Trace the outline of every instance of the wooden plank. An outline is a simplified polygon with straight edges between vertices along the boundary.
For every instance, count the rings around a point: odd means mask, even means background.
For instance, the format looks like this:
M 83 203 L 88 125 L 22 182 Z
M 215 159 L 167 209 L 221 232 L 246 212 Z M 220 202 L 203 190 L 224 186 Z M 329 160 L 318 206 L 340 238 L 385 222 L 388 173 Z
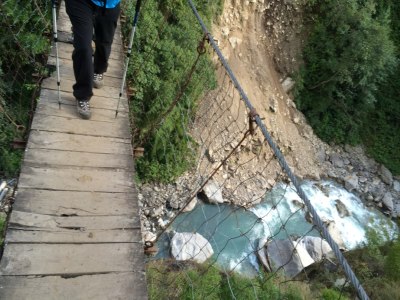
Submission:
M 71 119 L 80 119 L 82 118 L 78 115 L 76 105 L 64 105 L 60 108 L 58 103 L 54 101 L 52 102 L 39 101 L 39 102 L 36 108 L 36 114 L 41 114 L 49 116 L 54 116 L 66 118 Z M 91 106 L 91 111 L 92 115 L 89 121 L 97 121 L 109 123 L 124 123 L 124 125 L 129 126 L 129 120 L 126 111 L 122 111 L 118 114 L 118 118 L 115 118 L 115 111 L 117 105 L 117 101 L 114 101 L 115 106 L 115 110 L 110 110 L 100 109 Z M 91 100 L 90 105 L 95 102 Z
M 107 87 L 119 88 L 120 89 L 122 82 L 121 80 L 123 75 L 123 69 L 118 67 L 110 67 L 108 72 L 104 73 L 103 81 L 104 79 L 104 85 Z M 67 79 L 72 81 L 75 80 L 74 73 L 72 66 L 73 65 L 69 65 L 63 64 L 60 68 L 60 80 L 64 80 Z M 55 68 L 53 74 L 54 77 L 56 73 L 56 69 Z M 49 63 L 53 63 L 53 61 L 49 59 Z M 54 67 L 55 65 L 55 60 L 54 62 Z M 51 65 L 53 64 L 48 64 Z
M 117 171 L 100 169 L 75 169 L 71 168 L 67 169 L 61 168 L 36 168 L 25 166 L 23 166 L 18 186 L 22 188 L 43 189 L 53 190 L 74 191 L 105 192 L 119 192 L 123 193 L 128 192 L 133 192 L 132 173 L 124 171 Z
M 139 217 L 133 215 L 134 212 L 127 216 L 68 216 L 62 217 L 47 215 L 24 212 L 13 210 L 9 222 L 9 228 L 14 229 L 44 230 L 47 231 L 64 231 L 67 229 L 85 231 L 95 230 L 140 229 L 140 222 Z
M 116 86 L 120 86 L 124 68 L 123 63 L 119 61 L 113 60 L 110 64 L 106 72 L 104 73 L 107 84 L 105 85 L 111 84 Z M 70 79 L 74 79 L 73 66 L 71 59 L 67 59 L 59 58 L 60 75 L 62 80 L 65 76 Z M 56 66 L 56 57 L 49 57 L 47 64 L 48 65 Z
M 65 59 L 72 59 L 72 54 L 74 49 L 73 44 L 69 43 L 60 42 L 59 45 L 59 57 Z M 123 61 L 126 56 L 121 50 L 120 47 L 112 47 L 109 59 L 109 63 L 113 63 L 112 60 Z M 51 48 L 50 55 L 52 57 L 56 57 L 56 50 L 54 46 Z
M 87 135 L 103 137 L 126 138 L 130 138 L 130 126 L 127 124 L 126 119 L 115 118 L 115 113 L 112 117 L 112 112 L 108 111 L 110 115 L 110 122 L 86 120 L 74 117 L 63 117 L 43 115 L 38 113 L 35 114 L 31 128 L 35 130 L 40 130 L 52 132 L 59 132 L 83 135 Z M 111 122 L 113 118 L 116 122 Z
M 110 153 L 132 155 L 132 148 L 130 139 L 111 138 L 90 136 L 69 134 L 65 133 L 41 131 L 37 130 L 31 130 L 27 148 L 30 149 L 48 149 L 53 150 L 76 151 L 95 153 Z
M 65 27 L 63 26 L 60 28 L 58 28 L 58 40 L 62 42 L 70 42 L 71 40 L 71 30 L 69 26 L 67 24 Z M 113 40 L 113 45 L 121 47 L 122 43 L 123 38 L 119 35 L 121 34 L 116 33 Z
M 89 244 L 98 243 L 142 243 L 140 229 L 110 230 L 95 230 L 83 231 L 75 230 L 53 231 L 47 231 L 43 230 L 39 231 L 34 230 L 16 229 L 9 228 L 7 232 L 6 239 L 6 244 L 13 243 L 24 244 L 35 243 L 58 244 L 76 244 L 91 243 Z
M 18 190 L 15 201 L 12 208 L 17 211 L 24 212 L 38 213 L 56 216 L 66 215 L 85 216 L 108 215 L 112 216 L 129 215 L 138 211 L 138 206 L 135 194 L 131 193 L 113 193 L 57 191 L 30 189 L 24 189 L 20 187 Z
M 58 41 L 61 43 L 68 43 L 72 44 L 73 42 L 73 36 L 68 28 L 66 28 L 67 31 L 62 30 L 58 30 Z M 122 48 L 123 39 L 122 36 L 121 36 L 116 33 L 116 34 L 114 37 L 112 47 L 115 47 L 115 49 Z
M 0 275 L 82 275 L 111 272 L 129 272 L 143 265 L 143 248 L 141 244 L 133 243 L 117 243 L 113 244 L 20 244 L 8 244 L 5 248 L 3 256 L 0 265 Z
M 133 158 L 129 155 L 117 155 L 113 154 L 91 153 L 79 152 L 65 151 L 41 149 L 28 149 L 25 153 L 24 164 L 30 166 L 41 166 L 43 167 L 56 166 L 95 167 L 118 169 L 126 169 L 132 172 L 134 171 Z
M 98 96 L 93 96 L 90 101 L 91 107 L 95 108 L 104 109 L 110 109 L 115 111 L 118 101 L 118 94 L 115 98 L 107 97 L 109 98 Z M 46 103 L 47 102 L 54 102 L 58 104 L 58 90 L 46 89 L 42 88 L 40 94 L 39 103 L 42 102 Z M 67 92 L 61 91 L 60 95 L 62 104 L 76 105 L 76 100 L 72 93 L 73 92 Z M 120 111 L 127 111 L 128 104 L 127 103 L 126 95 L 125 94 L 121 97 L 120 106 Z
M 104 274 L 81 276 L 74 278 L 65 278 L 57 276 L 37 277 L 26 277 L 6 276 L 0 279 L 0 299 L 17 300 L 25 299 L 36 300 L 52 300 L 56 299 L 61 300 L 87 300 L 91 299 L 102 300 L 110 299 L 117 300 L 147 300 L 146 282 L 143 275 L 143 271 L 135 266 L 135 272 Z
M 119 98 L 120 88 L 112 87 L 104 87 L 106 88 L 98 89 L 93 89 L 93 92 L 95 96 L 114 98 Z M 43 80 L 41 87 L 46 89 L 57 90 L 58 90 L 57 81 L 57 79 L 53 77 L 50 77 Z M 68 92 L 73 92 L 72 87 L 74 83 L 75 85 L 75 80 L 65 78 L 60 80 L 60 87 L 61 91 Z
M 123 72 L 123 68 L 111 67 L 108 69 L 110 70 L 105 73 L 103 78 L 106 88 L 111 87 L 120 89 L 121 88 Z M 65 65 L 60 66 L 60 76 L 61 80 L 66 80 L 64 79 L 72 80 L 70 81 L 75 80 L 74 73 L 72 66 L 73 65 L 67 65 L 63 64 Z M 57 74 L 56 73 L 55 69 L 53 75 Z

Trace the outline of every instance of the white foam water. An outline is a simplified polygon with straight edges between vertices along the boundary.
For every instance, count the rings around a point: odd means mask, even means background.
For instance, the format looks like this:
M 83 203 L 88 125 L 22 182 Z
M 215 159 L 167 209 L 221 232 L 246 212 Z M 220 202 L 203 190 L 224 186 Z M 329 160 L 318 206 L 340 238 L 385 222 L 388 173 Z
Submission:
M 191 212 L 180 215 L 175 221 L 171 228 L 178 232 L 197 232 L 203 235 L 211 244 L 215 253 L 212 260 L 217 262 L 223 270 L 234 270 L 246 275 L 255 275 L 259 268 L 258 262 L 255 253 L 257 249 L 259 239 L 271 238 L 284 239 L 294 235 L 301 236 L 308 235 L 319 236 L 319 232 L 306 220 L 302 202 L 292 186 L 279 183 L 273 190 L 268 193 L 262 202 L 249 210 L 227 205 L 212 205 L 201 203 Z M 342 237 L 346 248 L 351 250 L 366 243 L 366 230 L 370 228 L 376 230 L 382 237 L 393 238 L 397 233 L 397 226 L 380 212 L 366 207 L 359 198 L 331 182 L 310 182 L 305 182 L 302 186 L 319 216 L 324 220 L 334 221 L 336 226 Z M 341 201 L 349 212 L 349 216 L 341 217 L 336 207 L 336 200 Z M 168 255 L 168 242 L 161 240 L 159 247 L 161 251 L 159 257 L 164 257 Z
M 326 181 L 320 183 L 309 181 L 302 184 L 303 189 L 318 214 L 323 221 L 333 221 L 347 249 L 353 249 L 357 247 L 362 246 L 367 242 L 366 237 L 366 231 L 371 228 L 386 239 L 390 238 L 394 238 L 397 233 L 397 225 L 377 210 L 366 207 L 358 197 L 342 188 L 330 182 Z M 305 215 L 305 211 L 299 207 L 299 203 L 304 204 L 292 185 L 278 184 L 266 198 L 264 202 L 251 209 L 253 213 L 263 220 L 264 228 L 264 234 L 267 236 L 279 235 L 282 230 L 282 224 L 285 224 L 285 233 L 288 235 L 305 235 L 307 230 L 311 230 L 311 225 L 306 220 Z M 348 216 L 341 217 L 337 208 L 337 203 L 338 199 L 345 206 L 349 214 Z M 310 235 L 315 235 L 315 232 L 310 232 Z M 273 209 L 274 205 L 278 208 Z

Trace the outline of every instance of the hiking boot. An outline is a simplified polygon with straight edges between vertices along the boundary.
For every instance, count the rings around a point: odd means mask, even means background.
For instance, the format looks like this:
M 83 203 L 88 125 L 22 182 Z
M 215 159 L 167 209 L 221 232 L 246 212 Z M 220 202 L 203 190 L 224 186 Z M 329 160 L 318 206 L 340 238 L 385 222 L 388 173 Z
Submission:
M 95 73 L 94 74 L 93 84 L 95 88 L 100 89 L 103 85 L 104 84 L 103 79 L 103 74 L 99 74 Z
M 90 119 L 91 115 L 90 107 L 89 104 L 89 100 L 77 100 L 77 111 L 81 118 L 84 119 Z

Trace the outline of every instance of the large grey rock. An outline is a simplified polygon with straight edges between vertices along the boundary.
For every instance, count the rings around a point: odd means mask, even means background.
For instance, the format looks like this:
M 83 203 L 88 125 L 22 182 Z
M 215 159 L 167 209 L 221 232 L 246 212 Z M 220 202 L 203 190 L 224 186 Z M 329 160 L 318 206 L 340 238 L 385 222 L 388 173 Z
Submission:
M 316 157 L 319 162 L 322 163 L 326 160 L 326 154 L 324 149 L 322 148 L 318 150 L 316 154 Z
M 268 238 L 260 238 L 258 242 L 257 254 L 258 258 L 262 264 L 266 269 L 268 272 L 272 272 L 271 268 L 268 261 L 266 253 L 266 249 L 265 247 L 268 241 Z
M 335 205 L 340 217 L 343 218 L 351 215 L 350 214 L 350 213 L 345 205 L 338 199 L 336 200 L 335 201 Z
M 153 242 L 155 241 L 157 237 L 156 234 L 155 234 L 150 231 L 146 231 L 143 233 L 143 237 L 144 241 L 149 241 Z
M 342 158 L 339 154 L 335 153 L 333 153 L 330 158 L 331 163 L 336 167 L 343 168 L 345 166 L 344 162 Z
M 394 210 L 393 217 L 399 217 L 400 219 L 400 203 L 396 203 L 394 207 Z
M 377 183 L 377 182 L 375 179 L 374 181 L 371 185 L 369 189 L 370 190 L 372 194 L 375 199 L 375 201 L 380 201 L 384 197 L 385 191 L 385 187 L 384 183 Z
M 295 82 L 291 77 L 287 77 L 282 83 L 282 87 L 286 93 L 290 92 L 294 87 L 295 86 Z
M 345 246 L 344 241 L 342 237 L 341 233 L 337 227 L 334 221 L 330 221 L 330 220 L 326 222 L 325 221 L 327 229 L 332 238 L 336 243 L 341 250 L 347 250 Z
M 207 183 L 207 184 L 203 189 L 204 194 L 206 197 L 206 199 L 209 203 L 214 204 L 223 203 L 224 201 L 222 194 L 222 189 L 215 181 L 211 181 Z
M 314 263 L 314 261 L 305 248 L 289 239 L 284 240 L 273 240 L 267 244 L 266 252 L 268 260 L 270 264 L 271 270 L 274 272 L 279 269 L 283 268 L 284 272 L 287 277 L 292 278 L 299 274 L 304 268 Z
M 157 217 L 162 215 L 163 213 L 163 208 L 165 207 L 161 206 L 160 207 L 152 209 L 151 213 L 151 217 Z
M 359 180 L 357 175 L 355 173 L 344 178 L 345 188 L 350 192 L 354 191 L 359 189 Z
M 400 182 L 396 180 L 393 182 L 393 188 L 396 192 L 400 192 Z
M 197 203 L 197 197 L 196 197 L 192 199 L 189 203 L 182 211 L 184 212 L 188 212 L 192 211 L 195 207 Z
M 326 241 L 319 237 L 308 236 L 304 236 L 296 241 L 296 243 L 297 243 L 307 250 L 308 253 L 315 262 L 320 262 L 323 258 L 327 257 L 331 257 L 333 254 L 332 250 L 327 241 Z
M 184 233 L 175 233 L 171 241 L 171 251 L 172 255 L 176 260 L 180 261 L 193 260 L 199 263 L 203 263 L 214 254 L 213 250 L 211 245 L 203 236 L 198 233 L 182 232 Z
M 391 172 L 383 165 L 382 164 L 379 170 L 379 174 L 383 182 L 384 182 L 389 185 L 391 185 L 393 182 L 393 177 Z
M 394 207 L 393 197 L 391 193 L 390 192 L 386 192 L 382 200 L 383 205 L 390 211 L 393 211 Z

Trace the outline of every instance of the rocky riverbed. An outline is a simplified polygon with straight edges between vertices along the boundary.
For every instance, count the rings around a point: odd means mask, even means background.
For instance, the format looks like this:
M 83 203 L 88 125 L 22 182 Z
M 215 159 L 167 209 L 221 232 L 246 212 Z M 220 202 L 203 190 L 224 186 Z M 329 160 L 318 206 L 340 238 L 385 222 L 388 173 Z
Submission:
M 360 147 L 331 147 L 327 146 L 318 150 L 318 158 L 320 167 L 326 171 L 317 177 L 311 176 L 302 179 L 320 180 L 325 179 L 334 181 L 341 185 L 348 191 L 358 196 L 366 206 L 378 208 L 390 218 L 400 218 L 400 182 L 398 177 L 394 177 L 387 168 L 366 156 Z M 154 234 L 165 226 L 167 221 L 173 217 L 179 210 L 185 206 L 189 196 L 194 191 L 188 186 L 194 175 L 188 173 L 172 184 L 146 184 L 139 187 L 139 204 L 141 208 L 141 216 L 145 238 L 151 240 Z M 216 190 L 210 193 L 214 195 L 212 202 L 236 204 L 235 199 L 228 198 L 224 191 L 224 186 L 220 186 L 218 182 L 211 180 L 211 190 L 215 185 Z M 266 192 L 265 187 L 261 183 L 252 187 L 261 194 Z M 193 209 L 197 201 L 202 201 L 195 197 L 185 211 Z M 263 179 L 268 182 L 268 177 Z

